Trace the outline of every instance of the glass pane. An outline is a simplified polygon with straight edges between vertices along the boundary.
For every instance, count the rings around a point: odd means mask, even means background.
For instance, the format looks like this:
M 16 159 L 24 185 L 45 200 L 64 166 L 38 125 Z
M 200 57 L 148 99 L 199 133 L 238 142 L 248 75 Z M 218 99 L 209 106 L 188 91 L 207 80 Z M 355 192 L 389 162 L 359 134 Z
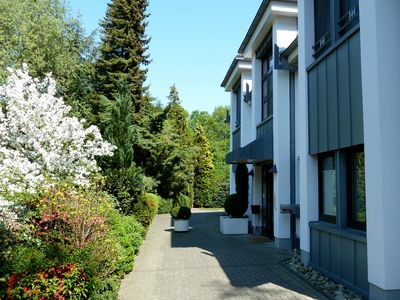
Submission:
M 354 195 L 354 218 L 356 222 L 365 223 L 366 221 L 366 207 L 365 184 L 365 175 L 364 152 L 359 152 L 354 154 L 354 166 L 354 185 L 353 189 Z
M 358 0 L 341 0 L 340 3 L 340 13 L 338 25 L 339 25 L 339 34 L 342 35 L 349 31 L 352 28 L 359 22 L 358 13 L 359 9 L 358 8 Z
M 269 63 L 267 58 L 264 58 L 262 62 L 262 74 L 265 75 L 268 71 L 268 65 Z
M 330 31 L 330 1 L 324 0 L 315 0 L 314 4 L 314 8 L 315 30 L 315 40 L 316 42 L 320 40 L 324 35 Z
M 336 216 L 336 178 L 336 174 L 334 157 L 333 155 L 323 159 L 322 170 L 322 183 L 323 183 L 322 187 L 323 191 L 322 190 L 323 204 L 323 214 L 332 216 Z
M 266 119 L 268 116 L 268 112 L 267 110 L 268 106 L 267 102 L 264 102 L 263 100 L 262 107 L 262 121 Z
M 265 79 L 262 83 L 262 96 L 263 98 L 267 96 L 268 90 L 267 80 Z

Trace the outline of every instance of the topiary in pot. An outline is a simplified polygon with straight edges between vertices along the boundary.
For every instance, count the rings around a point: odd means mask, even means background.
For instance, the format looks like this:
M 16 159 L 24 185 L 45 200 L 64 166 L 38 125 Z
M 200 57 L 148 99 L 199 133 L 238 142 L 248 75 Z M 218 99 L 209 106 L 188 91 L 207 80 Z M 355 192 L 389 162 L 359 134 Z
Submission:
M 185 232 L 189 230 L 189 219 L 191 215 L 191 210 L 189 207 L 185 206 L 175 206 L 171 211 L 171 215 L 174 220 L 174 231 L 177 232 Z
M 234 217 L 242 217 L 246 211 L 248 206 L 248 192 L 249 188 L 248 177 L 248 170 L 246 164 L 239 164 L 237 167 L 235 176 L 236 188 L 236 196 L 230 200 L 232 208 L 229 208 L 231 211 L 230 215 Z
M 183 206 L 175 206 L 171 211 L 171 216 L 176 220 L 187 220 L 190 218 L 191 214 L 191 210 L 189 207 Z
M 237 194 L 230 194 L 226 199 L 224 204 L 224 208 L 227 214 L 233 217 L 239 218 L 243 216 L 247 209 L 247 205 L 244 201 L 240 201 L 240 200 Z

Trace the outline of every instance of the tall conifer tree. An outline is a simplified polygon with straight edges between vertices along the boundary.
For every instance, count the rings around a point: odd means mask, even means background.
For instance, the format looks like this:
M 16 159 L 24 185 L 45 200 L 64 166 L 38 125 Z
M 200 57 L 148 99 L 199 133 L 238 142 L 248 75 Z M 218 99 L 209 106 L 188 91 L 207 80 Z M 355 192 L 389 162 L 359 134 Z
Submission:
M 194 141 L 195 145 L 199 148 L 199 153 L 197 157 L 197 160 L 194 171 L 194 206 L 200 207 L 209 206 L 211 201 L 212 192 L 211 181 L 213 174 L 214 167 L 213 163 L 212 154 L 210 148 L 210 144 L 208 139 L 200 123 L 197 121 L 195 128 L 195 136 Z
M 101 22 L 102 32 L 102 38 L 100 46 L 100 56 L 96 64 L 96 72 L 98 79 L 97 92 L 109 100 L 114 100 L 118 92 L 118 82 L 122 80 L 128 83 L 128 97 L 132 100 L 133 113 L 140 113 L 147 104 L 148 98 L 143 96 L 145 90 L 144 83 L 147 71 L 145 67 L 149 62 L 149 57 L 147 53 L 149 40 L 146 35 L 145 31 L 147 24 L 146 19 L 148 15 L 146 11 L 148 4 L 148 0 L 112 0 L 108 5 L 105 19 Z

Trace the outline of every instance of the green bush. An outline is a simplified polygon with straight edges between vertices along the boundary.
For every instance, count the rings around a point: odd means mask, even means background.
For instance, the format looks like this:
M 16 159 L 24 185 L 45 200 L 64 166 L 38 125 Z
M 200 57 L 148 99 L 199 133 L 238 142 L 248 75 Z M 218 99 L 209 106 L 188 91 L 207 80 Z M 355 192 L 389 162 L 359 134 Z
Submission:
M 159 202 L 159 198 L 157 195 L 149 193 L 145 193 L 140 196 L 137 203 L 135 204 L 133 209 L 133 213 L 136 218 L 143 226 L 147 228 L 151 223 L 153 219 L 157 213 Z
M 183 206 L 175 206 L 171 211 L 171 216 L 175 219 L 181 219 L 186 220 L 190 218 L 191 214 L 191 210 L 189 207 Z
M 55 299 L 58 294 L 64 296 L 56 287 L 63 286 L 64 290 L 70 294 L 64 299 L 116 299 L 120 280 L 123 275 L 132 270 L 135 256 L 138 252 L 146 231 L 142 225 L 132 216 L 123 216 L 115 208 L 110 196 L 98 190 L 98 187 L 85 189 L 66 184 L 58 184 L 46 191 L 38 194 L 29 202 L 25 203 L 26 212 L 16 230 L 11 232 L 11 238 L 7 239 L 6 249 L 10 253 L 1 256 L 2 263 L 1 270 L 5 277 L 13 282 L 11 288 L 8 281 L 0 280 L 0 298 L 14 297 L 16 299 L 23 297 L 32 298 L 27 294 L 20 294 L 31 291 L 38 297 L 43 297 L 47 299 Z M 60 282 L 58 277 L 52 275 L 53 270 L 62 270 L 55 273 L 64 273 L 65 278 L 71 275 L 70 281 Z M 1 236 L 8 236 L 10 233 L 4 230 L 0 230 Z M 71 270 L 63 271 L 66 266 L 74 266 Z M 38 282 L 40 276 L 45 276 L 45 280 Z M 151 201 L 155 201 L 154 206 L 158 204 L 150 194 Z M 49 287 L 44 291 L 45 286 Z
M 224 208 L 227 214 L 233 217 L 243 217 L 243 216 L 247 209 L 247 203 L 243 201 L 240 201 L 239 195 L 235 194 L 230 194 L 226 199 L 224 204 Z
M 169 214 L 171 211 L 173 207 L 173 199 L 167 198 L 167 199 L 160 197 L 160 201 L 158 210 L 158 214 Z
M 175 198 L 173 202 L 173 206 L 183 206 L 192 207 L 193 205 L 193 199 L 183 194 L 179 194 L 176 199 Z

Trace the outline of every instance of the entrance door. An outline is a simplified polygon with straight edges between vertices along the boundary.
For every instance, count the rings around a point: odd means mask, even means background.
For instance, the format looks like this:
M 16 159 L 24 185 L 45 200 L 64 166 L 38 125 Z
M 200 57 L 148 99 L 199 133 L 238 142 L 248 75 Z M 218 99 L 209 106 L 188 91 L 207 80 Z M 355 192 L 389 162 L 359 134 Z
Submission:
M 272 239 L 274 238 L 274 231 L 273 222 L 274 224 L 273 215 L 273 173 L 268 173 L 268 170 L 273 166 L 269 165 L 265 165 L 262 169 L 262 234 Z

